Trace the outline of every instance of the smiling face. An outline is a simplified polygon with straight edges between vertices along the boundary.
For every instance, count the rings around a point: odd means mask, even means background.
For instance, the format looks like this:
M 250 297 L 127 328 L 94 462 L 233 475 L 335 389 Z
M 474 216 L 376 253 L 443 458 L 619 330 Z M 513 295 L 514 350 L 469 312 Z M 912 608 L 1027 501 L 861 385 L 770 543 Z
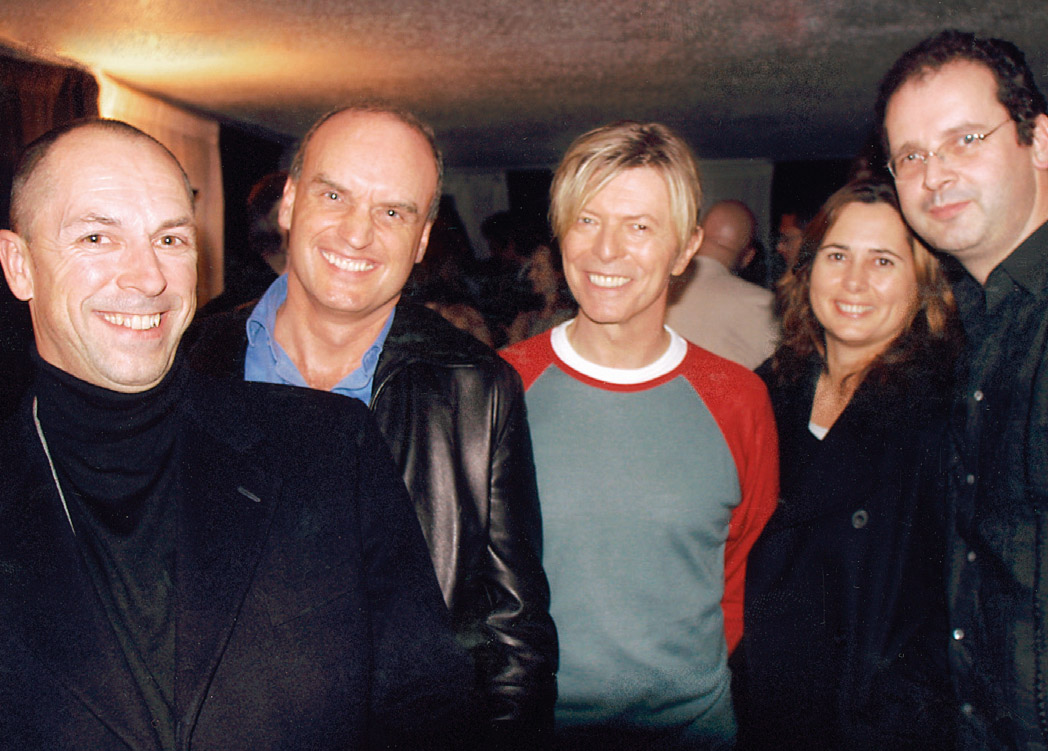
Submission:
M 649 166 L 622 171 L 593 196 L 561 238 L 564 272 L 580 309 L 578 325 L 611 325 L 637 334 L 659 337 L 662 333 L 669 278 L 683 272 L 701 241 L 701 231 L 696 230 L 685 249 L 680 247 L 670 208 L 670 196 L 666 181 L 660 172 Z
M 344 112 L 330 118 L 314 134 L 306 150 L 298 179 L 287 184 L 280 212 L 280 225 L 288 231 L 288 304 L 316 316 L 363 322 L 385 319 L 395 305 L 414 264 L 422 259 L 432 223 L 426 218 L 437 186 L 437 172 L 432 151 L 424 136 L 389 114 Z
M 814 314 L 824 330 L 827 350 L 850 350 L 867 363 L 881 353 L 908 326 L 916 311 L 918 291 L 910 236 L 899 214 L 888 204 L 852 202 L 844 206 L 823 239 L 812 264 L 809 297 Z
M 87 382 L 116 391 L 135 392 L 153 388 L 170 369 L 179 341 L 195 310 L 196 245 L 193 209 L 181 172 L 170 156 L 149 140 L 88 126 L 60 137 L 24 187 L 27 206 L 21 236 L 7 231 L 0 232 L 0 259 L 13 294 L 29 302 L 38 352 L 45 361 Z
M 1048 119 L 1040 115 L 1032 146 L 1018 143 L 1015 123 L 1010 121 L 1007 109 L 998 101 L 996 79 L 987 67 L 970 61 L 956 61 L 908 81 L 889 99 L 884 124 L 892 156 L 914 150 L 934 150 L 949 139 L 972 133 L 986 133 L 1002 122 L 1004 126 L 979 144 L 977 156 L 963 165 L 945 163 L 936 156 L 930 156 L 924 169 L 915 178 L 896 181 L 900 204 L 908 222 L 927 243 L 958 258 L 980 282 L 1046 218 L 1045 171 L 1048 167 Z

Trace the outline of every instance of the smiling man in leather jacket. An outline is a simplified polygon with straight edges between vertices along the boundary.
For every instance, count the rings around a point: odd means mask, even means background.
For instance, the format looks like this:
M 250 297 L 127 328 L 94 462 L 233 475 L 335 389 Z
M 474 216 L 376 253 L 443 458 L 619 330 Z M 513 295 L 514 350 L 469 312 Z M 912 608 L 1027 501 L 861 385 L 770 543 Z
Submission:
M 440 193 L 442 163 L 430 129 L 410 114 L 381 106 L 368 105 L 335 111 L 318 121 L 306 135 L 292 165 L 280 211 L 280 225 L 289 232 L 288 270 L 267 291 L 253 310 L 203 319 L 188 337 L 191 364 L 211 373 L 334 391 L 369 403 L 401 471 L 415 506 L 458 637 L 474 657 L 483 716 L 478 719 L 475 748 L 542 748 L 552 722 L 557 656 L 556 634 L 549 612 L 549 590 L 541 564 L 541 527 L 533 460 L 520 379 L 494 352 L 426 309 L 400 301 L 401 290 L 414 264 L 423 257 Z

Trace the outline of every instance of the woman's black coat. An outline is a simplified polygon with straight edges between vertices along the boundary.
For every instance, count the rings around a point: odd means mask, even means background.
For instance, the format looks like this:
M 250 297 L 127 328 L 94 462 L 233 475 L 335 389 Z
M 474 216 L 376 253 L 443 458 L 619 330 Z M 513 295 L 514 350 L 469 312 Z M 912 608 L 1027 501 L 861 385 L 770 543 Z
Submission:
M 807 376 L 788 384 L 777 382 L 766 363 L 758 372 L 768 383 L 780 435 L 781 503 L 749 557 L 746 589 L 745 630 L 737 690 L 743 748 L 893 749 L 949 747 L 950 741 L 945 719 L 946 625 L 943 576 L 943 496 L 938 487 L 944 394 L 935 393 L 928 380 L 915 376 L 889 387 L 864 382 L 822 442 L 808 428 L 819 368 L 815 363 Z

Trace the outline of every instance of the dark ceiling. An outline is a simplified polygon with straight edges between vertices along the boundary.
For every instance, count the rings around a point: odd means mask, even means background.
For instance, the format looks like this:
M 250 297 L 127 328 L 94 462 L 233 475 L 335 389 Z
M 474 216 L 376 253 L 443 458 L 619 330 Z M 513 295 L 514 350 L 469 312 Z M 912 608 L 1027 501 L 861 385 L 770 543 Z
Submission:
M 895 57 L 920 38 L 950 26 L 1011 39 L 1025 50 L 1043 88 L 1048 86 L 1048 0 L 595 0 L 587 3 L 550 0 L 386 0 L 379 2 L 331 0 L 4 0 L 0 23 L 0 44 L 46 59 L 72 61 L 193 109 L 286 137 L 299 137 L 317 115 L 351 98 L 381 96 L 413 109 L 434 125 L 451 165 L 462 167 L 521 167 L 553 164 L 573 137 L 593 126 L 622 117 L 660 120 L 682 131 L 703 158 L 756 158 L 778 160 L 850 157 L 860 148 L 872 125 L 871 112 L 877 81 Z

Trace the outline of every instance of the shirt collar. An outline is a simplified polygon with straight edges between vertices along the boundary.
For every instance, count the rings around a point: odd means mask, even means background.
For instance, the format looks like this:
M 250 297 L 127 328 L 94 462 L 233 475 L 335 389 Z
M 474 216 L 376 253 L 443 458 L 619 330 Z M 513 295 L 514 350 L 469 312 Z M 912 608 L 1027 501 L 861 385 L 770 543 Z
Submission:
M 1014 283 L 1034 295 L 1044 294 L 1048 285 L 1048 223 L 1044 223 L 1025 240 L 989 274 L 986 285 L 987 305 L 991 310 L 1007 293 Z
M 246 326 L 249 345 L 258 346 L 260 336 L 274 342 L 275 320 L 277 312 L 286 299 L 288 287 L 287 274 L 277 277 L 263 295 L 247 320 Z
M 568 366 L 589 378 L 617 385 L 633 385 L 646 383 L 673 371 L 684 361 L 688 347 L 686 340 L 664 324 L 664 330 L 670 334 L 670 343 L 666 351 L 653 363 L 636 369 L 615 368 L 600 365 L 584 358 L 573 347 L 567 335 L 567 330 L 575 319 L 571 319 L 553 328 L 550 333 L 552 347 L 556 355 Z
M 287 274 L 277 278 L 265 292 L 246 322 L 246 330 L 248 341 L 248 360 L 254 362 L 260 347 L 268 352 L 269 358 L 262 354 L 264 370 L 269 374 L 263 379 L 271 382 L 302 386 L 306 385 L 304 379 L 275 338 L 275 325 L 277 312 L 286 300 L 288 288 Z M 375 373 L 380 355 L 390 330 L 396 311 L 394 307 L 375 340 L 362 356 L 360 367 L 345 376 L 331 391 L 369 402 Z M 246 373 L 249 380 L 255 380 Z M 251 364 L 246 362 L 246 368 Z
M 992 314 L 1017 287 L 1037 296 L 1048 293 L 1048 222 L 1036 230 L 989 273 L 985 285 L 981 284 L 959 264 L 959 276 L 955 278 L 954 291 L 963 318 L 968 318 L 979 311 Z

